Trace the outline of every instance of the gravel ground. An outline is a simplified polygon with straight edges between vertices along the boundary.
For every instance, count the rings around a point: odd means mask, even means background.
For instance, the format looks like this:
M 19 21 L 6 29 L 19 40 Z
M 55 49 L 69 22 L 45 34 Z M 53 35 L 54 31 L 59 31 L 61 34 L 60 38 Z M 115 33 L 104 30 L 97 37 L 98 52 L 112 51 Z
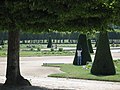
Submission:
M 58 90 L 58 89 L 69 90 L 94 90 L 92 89 L 99 90 L 120 90 L 120 83 L 118 82 L 114 82 L 96 81 L 88 80 L 74 79 L 56 78 L 47 77 L 47 75 L 55 73 L 60 73 L 62 72 L 58 69 L 60 68 L 48 67 L 42 67 L 41 65 L 44 63 L 72 63 L 72 61 L 74 57 L 72 56 L 46 56 L 44 57 L 21 57 L 20 60 L 21 58 L 20 64 L 21 62 L 21 71 L 22 75 L 30 81 L 32 85 L 31 87 L 19 87 L 15 88 L 9 87 L 2 87 L 2 85 L 5 81 L 6 63 L 6 58 L 2 57 L 0 57 L 0 88 L 1 88 L 0 90 L 49 90 L 53 89 Z M 117 52 L 113 53 L 112 54 L 115 59 L 120 58 L 120 53 L 115 53 Z

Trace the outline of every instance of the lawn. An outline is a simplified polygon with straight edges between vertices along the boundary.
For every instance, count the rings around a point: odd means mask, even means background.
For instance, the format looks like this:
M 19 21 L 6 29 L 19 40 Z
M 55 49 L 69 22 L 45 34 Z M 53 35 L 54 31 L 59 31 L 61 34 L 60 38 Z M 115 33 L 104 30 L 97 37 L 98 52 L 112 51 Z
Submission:
M 117 72 L 116 75 L 103 76 L 99 76 L 93 75 L 90 73 L 90 69 L 92 65 L 91 63 L 87 65 L 83 66 L 75 66 L 71 64 L 67 64 L 57 65 L 47 65 L 49 66 L 60 67 L 60 70 L 64 72 L 65 73 L 53 74 L 49 75 L 49 77 L 53 77 L 66 78 L 81 79 L 94 80 L 107 81 L 120 82 L 120 60 L 115 60 L 114 63 L 115 63 L 116 71 Z
M 26 51 L 20 51 L 20 56 L 23 57 L 28 57 L 41 56 L 70 56 L 75 54 L 75 52 L 73 51 L 63 51 L 65 50 L 61 51 L 56 50 L 54 51 L 49 50 L 45 51 L 47 50 L 40 51 L 32 50 L 34 51 L 28 50 L 24 50 Z M 7 55 L 7 51 L 4 50 L 0 50 L 0 57 L 6 57 Z
M 71 47 L 75 47 L 75 44 L 59 44 L 57 49 L 55 49 L 47 48 L 47 45 L 45 44 L 20 44 L 20 55 L 21 57 L 25 57 L 28 56 L 26 57 L 33 56 L 70 56 L 75 54 L 75 50 L 64 50 L 64 48 L 68 47 L 66 46 Z M 1 48 L 0 49 L 0 57 L 4 57 L 7 56 L 7 47 L 9 46 L 5 45 Z M 58 50 L 61 49 L 63 50 Z
M 51 50 L 50 48 L 47 48 L 47 44 L 20 44 L 20 56 L 24 57 L 29 56 L 27 57 L 32 56 L 68 56 L 75 55 L 75 52 L 76 44 L 57 44 L 57 49 L 55 49 L 55 48 Z M 7 47 L 8 47 L 6 43 L 3 47 L 4 48 L 0 48 L 0 57 L 4 57 L 7 56 Z M 60 48 L 64 49 L 61 51 L 59 51 Z M 55 45 L 54 43 L 53 46 Z
M 64 51 L 22 51 L 21 53 L 20 51 L 20 56 L 24 57 L 29 56 L 27 57 L 32 56 L 32 57 L 35 56 L 67 56 L 74 55 L 74 52 Z

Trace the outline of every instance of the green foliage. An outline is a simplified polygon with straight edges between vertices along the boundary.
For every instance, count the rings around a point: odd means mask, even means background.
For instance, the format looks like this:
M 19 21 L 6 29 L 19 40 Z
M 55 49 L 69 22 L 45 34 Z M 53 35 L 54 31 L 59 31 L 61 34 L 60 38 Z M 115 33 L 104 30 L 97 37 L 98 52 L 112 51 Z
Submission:
M 41 47 L 40 49 L 38 46 L 37 51 L 41 51 Z
M 62 31 L 75 31 L 73 30 L 79 31 L 77 30 L 85 32 L 92 31 L 92 29 L 96 29 L 100 30 L 99 28 L 102 26 L 107 27 L 108 25 L 108 24 L 112 23 L 113 12 L 114 10 L 117 11 L 119 10 L 119 1 L 117 0 L 116 1 L 112 0 L 109 3 L 108 0 L 91 0 L 85 1 L 74 0 L 67 1 L 69 0 L 54 0 L 48 1 L 44 0 L 27 0 L 23 1 L 1 1 L 0 12 L 0 28 L 3 30 L 17 29 L 25 31 L 39 32 L 43 32 L 46 31 L 46 32 L 55 30 Z
M 92 61 L 91 58 L 89 51 L 87 40 L 87 38 L 85 34 L 80 34 L 78 40 L 77 47 L 74 59 L 73 64 L 76 65 L 77 65 L 78 57 L 77 50 L 82 50 L 81 54 L 82 60 L 81 65 L 86 65 L 87 61 L 91 61 L 90 62 Z
M 87 63 L 84 68 L 84 65 L 83 68 L 88 69 L 90 70 L 92 66 L 92 62 L 87 62 Z
M 33 49 L 31 46 L 30 51 L 34 51 L 34 47 Z
M 52 48 L 53 46 L 52 45 L 52 41 L 51 36 L 49 36 L 47 48 Z
M 120 11 L 119 13 L 120 7 L 120 0 L 112 0 L 114 1 L 113 5 L 114 9 L 114 18 L 112 18 L 116 21 L 114 21 L 114 25 L 118 25 L 119 27 L 120 23 Z
M 116 44 L 116 47 L 119 47 L 119 44 Z
M 59 48 L 58 51 L 62 52 L 63 50 L 63 48 Z
M 115 68 L 113 62 L 113 61 L 110 50 L 108 37 L 107 32 L 100 32 L 100 34 L 97 48 L 96 53 L 93 64 L 91 69 L 91 73 L 95 75 L 112 75 L 116 74 Z
M 54 51 L 53 47 L 52 49 L 51 47 L 51 51 Z
M 94 53 L 93 48 L 91 42 L 91 40 L 90 39 L 86 40 L 88 41 L 88 45 L 90 53 Z
M 2 50 L 2 46 L 0 46 L 0 50 Z

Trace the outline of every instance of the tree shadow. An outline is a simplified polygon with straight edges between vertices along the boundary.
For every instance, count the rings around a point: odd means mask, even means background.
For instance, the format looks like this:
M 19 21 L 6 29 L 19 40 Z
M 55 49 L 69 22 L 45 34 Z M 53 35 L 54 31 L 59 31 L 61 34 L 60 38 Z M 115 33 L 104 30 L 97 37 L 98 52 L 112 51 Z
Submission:
M 4 85 L 0 83 L 0 90 L 66 90 L 64 89 L 51 89 L 43 87 L 35 86 L 18 86 L 20 87 L 14 86 L 4 86 Z

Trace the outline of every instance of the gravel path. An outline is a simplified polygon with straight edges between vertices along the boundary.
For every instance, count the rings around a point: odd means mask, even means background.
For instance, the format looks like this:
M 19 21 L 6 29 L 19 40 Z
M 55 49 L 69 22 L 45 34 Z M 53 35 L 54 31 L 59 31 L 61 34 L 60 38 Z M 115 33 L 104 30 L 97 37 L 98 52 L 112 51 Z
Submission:
M 21 57 L 21 62 L 20 60 L 21 66 L 21 71 L 22 75 L 30 81 L 33 86 L 31 87 L 25 87 L 14 89 L 0 89 L 1 90 L 47 90 L 46 88 L 52 89 L 56 89 L 56 90 L 60 89 L 71 90 L 94 90 L 92 89 L 99 90 L 120 90 L 120 83 L 118 82 L 112 82 L 96 81 L 89 80 L 73 79 L 57 78 L 55 78 L 47 77 L 47 75 L 55 73 L 60 73 L 62 72 L 58 69 L 60 68 L 48 67 L 42 67 L 41 65 L 44 63 L 72 63 L 72 61 L 74 57 L 72 56 L 48 56 L 44 57 Z M 4 83 L 5 81 L 6 62 L 6 58 L 2 57 L 0 59 L 0 83 Z M 114 58 L 120 58 L 120 53 L 113 53 Z

